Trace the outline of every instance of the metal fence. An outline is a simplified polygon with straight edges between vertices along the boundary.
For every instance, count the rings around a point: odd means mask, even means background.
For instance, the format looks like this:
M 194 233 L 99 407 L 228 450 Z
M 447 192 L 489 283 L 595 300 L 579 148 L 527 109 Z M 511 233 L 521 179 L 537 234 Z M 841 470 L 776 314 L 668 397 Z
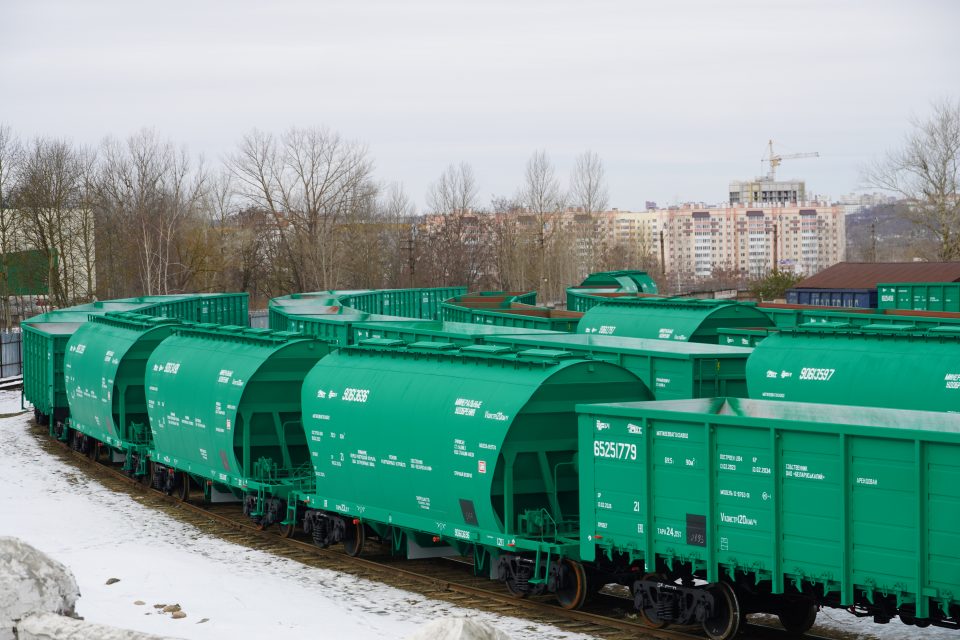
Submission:
M 0 378 L 6 378 L 22 375 L 22 334 L 18 331 L 4 331 L 0 333 Z

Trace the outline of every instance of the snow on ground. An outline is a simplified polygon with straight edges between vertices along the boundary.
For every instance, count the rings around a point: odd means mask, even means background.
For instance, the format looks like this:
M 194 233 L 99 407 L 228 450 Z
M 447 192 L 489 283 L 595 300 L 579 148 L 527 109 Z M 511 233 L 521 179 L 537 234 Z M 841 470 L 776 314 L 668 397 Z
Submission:
M 22 411 L 21 404 L 20 390 L 7 390 L 3 391 L 0 391 L 0 416 L 13 413 L 17 413 Z
M 76 611 L 88 621 L 184 638 L 202 639 L 255 638 L 349 637 L 353 640 L 406 638 L 428 622 L 447 616 L 467 616 L 491 623 L 514 638 L 584 639 L 589 636 L 566 633 L 542 624 L 462 609 L 450 604 L 336 572 L 307 567 L 296 562 L 228 543 L 144 506 L 129 496 L 113 493 L 75 469 L 45 454 L 29 430 L 30 412 L 0 420 L 0 534 L 19 537 L 67 565 L 74 573 L 82 593 Z M 179 620 L 157 613 L 153 605 L 179 603 L 188 617 Z M 0 391 L 0 416 L 10 400 Z M 120 582 L 107 586 L 108 578 L 118 578 Z
M 353 640 L 406 638 L 426 623 L 447 616 L 469 616 L 492 624 L 517 639 L 582 639 L 588 636 L 567 633 L 538 623 L 473 611 L 340 573 L 303 566 L 299 563 L 228 543 L 139 504 L 134 498 L 111 492 L 73 468 L 45 454 L 29 430 L 32 411 L 0 420 L 0 534 L 20 537 L 68 566 L 75 573 L 81 592 L 77 613 L 92 622 L 191 639 L 212 640 L 254 637 L 299 638 L 314 631 L 320 638 L 345 635 Z M 957 640 L 960 636 L 955 630 L 903 626 L 897 619 L 886 625 L 875 625 L 870 618 L 858 619 L 838 609 L 821 610 L 815 632 L 854 638 Z M 19 391 L 0 391 L 0 416 L 20 411 Z M 187 617 L 179 621 L 157 613 L 153 604 L 180 604 Z M 110 578 L 121 579 L 111 586 L 104 583 Z

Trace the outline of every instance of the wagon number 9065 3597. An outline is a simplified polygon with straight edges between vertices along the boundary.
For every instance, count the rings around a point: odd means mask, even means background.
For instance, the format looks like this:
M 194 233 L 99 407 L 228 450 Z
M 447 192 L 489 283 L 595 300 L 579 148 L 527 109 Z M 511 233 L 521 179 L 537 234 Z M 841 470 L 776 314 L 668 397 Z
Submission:
M 799 376 L 801 380 L 827 381 L 831 379 L 835 372 L 835 369 L 829 368 L 802 368 Z
M 594 441 L 594 453 L 595 457 L 636 460 L 637 458 L 637 445 L 622 442 Z

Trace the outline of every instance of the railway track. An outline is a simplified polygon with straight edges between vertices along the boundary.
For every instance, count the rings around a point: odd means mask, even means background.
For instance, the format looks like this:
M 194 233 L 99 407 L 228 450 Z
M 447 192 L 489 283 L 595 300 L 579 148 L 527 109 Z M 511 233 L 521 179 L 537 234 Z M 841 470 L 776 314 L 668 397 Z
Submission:
M 322 549 L 305 540 L 281 537 L 276 529 L 260 530 L 243 513 L 239 504 L 202 505 L 191 501 L 186 502 L 144 486 L 115 467 L 99 463 L 59 442 L 49 439 L 45 428 L 32 423 L 32 432 L 46 451 L 86 473 L 111 490 L 135 496 L 139 502 L 216 536 L 239 545 L 294 560 L 308 566 L 341 572 L 448 602 L 466 608 L 526 619 L 552 625 L 564 631 L 586 634 L 610 640 L 636 640 L 646 638 L 673 640 L 705 637 L 699 627 L 653 629 L 641 623 L 625 597 L 603 592 L 577 611 L 564 610 L 547 598 L 519 599 L 508 594 L 499 583 L 474 575 L 469 561 L 453 559 L 404 560 L 391 555 L 377 543 L 370 541 L 362 557 L 349 557 L 336 548 Z M 738 637 L 748 640 L 778 640 L 795 637 L 778 627 L 750 622 Z M 806 634 L 804 640 L 838 640 L 843 634 L 828 636 Z

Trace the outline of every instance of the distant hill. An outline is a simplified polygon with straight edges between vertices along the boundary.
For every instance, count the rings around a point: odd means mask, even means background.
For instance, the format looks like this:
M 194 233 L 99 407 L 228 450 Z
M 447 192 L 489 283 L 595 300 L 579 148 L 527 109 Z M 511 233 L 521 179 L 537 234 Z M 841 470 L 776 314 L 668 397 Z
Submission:
M 863 209 L 859 212 L 847 215 L 845 220 L 846 232 L 847 261 L 883 262 L 906 261 L 917 259 L 932 260 L 936 258 L 936 243 L 931 233 L 907 220 L 901 214 L 901 205 L 880 205 Z

